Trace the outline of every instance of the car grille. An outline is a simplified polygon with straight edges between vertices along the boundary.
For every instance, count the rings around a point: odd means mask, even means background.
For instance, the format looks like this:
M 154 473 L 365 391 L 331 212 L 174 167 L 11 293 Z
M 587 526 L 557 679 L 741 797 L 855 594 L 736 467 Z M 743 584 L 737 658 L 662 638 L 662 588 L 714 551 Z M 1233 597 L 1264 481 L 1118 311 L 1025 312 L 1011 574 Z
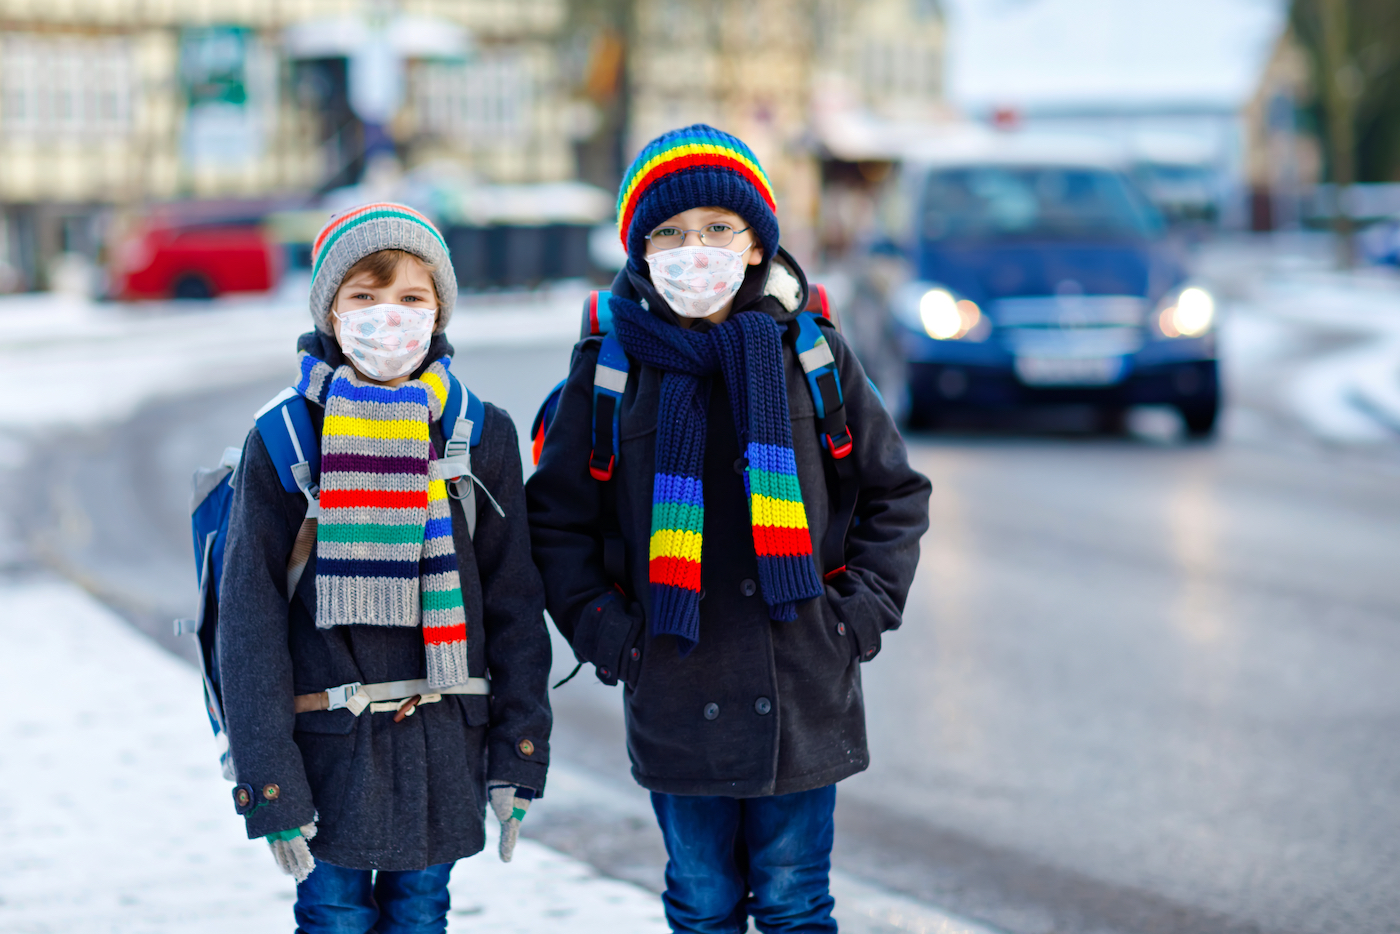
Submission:
M 1119 326 L 1139 327 L 1144 324 L 1147 310 L 1145 301 L 1141 297 L 1114 295 L 1087 296 L 1073 295 L 1004 298 L 996 302 L 991 309 L 993 319 L 998 327 L 1046 327 L 1065 328 Z
M 996 302 L 991 309 L 998 337 L 1010 352 L 1019 355 L 1070 356 L 1113 356 L 1135 353 L 1145 342 L 1144 324 L 1147 310 L 1146 301 L 1136 296 L 1049 296 L 1008 298 Z

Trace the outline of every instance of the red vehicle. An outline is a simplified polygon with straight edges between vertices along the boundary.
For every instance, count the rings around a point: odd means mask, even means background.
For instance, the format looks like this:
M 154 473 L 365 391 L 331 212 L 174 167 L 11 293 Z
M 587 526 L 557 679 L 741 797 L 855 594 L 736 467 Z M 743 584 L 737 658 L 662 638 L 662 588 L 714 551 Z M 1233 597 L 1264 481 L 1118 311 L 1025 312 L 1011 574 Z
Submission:
M 276 285 L 282 270 L 281 250 L 270 241 L 260 225 L 249 223 L 225 223 L 148 227 L 129 240 L 118 253 L 118 266 L 114 280 L 118 297 L 125 299 L 209 299 L 228 292 L 267 291 Z

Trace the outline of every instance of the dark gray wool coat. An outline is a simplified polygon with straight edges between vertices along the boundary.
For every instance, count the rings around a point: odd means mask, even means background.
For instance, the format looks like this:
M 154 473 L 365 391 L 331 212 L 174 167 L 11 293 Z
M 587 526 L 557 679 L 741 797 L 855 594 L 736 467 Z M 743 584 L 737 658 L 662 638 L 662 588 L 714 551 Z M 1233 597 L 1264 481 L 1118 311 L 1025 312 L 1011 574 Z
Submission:
M 569 377 L 527 493 L 535 561 L 544 574 L 549 612 L 581 661 L 592 664 L 606 684 L 624 680 L 628 748 L 636 781 L 652 791 L 690 795 L 762 796 L 803 791 L 836 782 L 866 768 L 868 760 L 859 662 L 876 657 L 883 632 L 898 627 L 928 519 L 929 481 L 910 468 L 902 439 L 845 340 L 827 331 L 837 363 L 861 479 L 857 525 L 849 532 L 845 572 L 828 581 L 824 597 L 801 604 L 794 622 L 772 622 L 757 585 L 758 571 L 742 477 L 735 467 L 742 454 L 722 378 L 711 380 L 703 474 L 704 512 L 699 644 L 687 658 L 679 657 L 674 636 L 650 637 L 648 562 L 660 371 L 633 361 L 621 408 L 617 511 L 626 549 L 626 597 L 618 594 L 604 572 L 600 535 L 601 485 L 587 472 L 591 441 L 591 390 L 599 342 L 593 338 L 576 346 Z M 815 551 L 819 551 L 831 508 L 812 400 L 790 340 L 784 340 L 788 396 L 799 479 Z M 735 308 L 765 310 L 781 322 L 806 303 L 806 284 L 795 262 L 782 255 L 792 275 L 775 288 L 764 267 L 754 267 L 736 298 Z M 671 316 L 645 277 L 623 270 L 613 290 L 644 298 L 652 310 Z M 764 293 L 764 282 L 788 304 Z
M 285 564 L 306 509 L 303 495 L 284 491 L 257 429 L 249 435 L 237 474 L 221 592 L 218 654 L 228 734 L 238 779 L 259 791 L 270 782 L 280 786 L 277 799 L 246 816 L 249 838 L 302 825 L 316 818 L 319 832 L 309 844 L 316 858 L 352 869 L 416 870 L 472 855 L 484 848 L 485 779 L 502 780 L 544 790 L 551 717 L 546 690 L 552 650 L 543 619 L 543 587 L 531 558 L 517 437 L 510 417 L 488 403 L 481 441 L 472 454 L 473 469 L 506 511 L 502 519 L 479 493 L 475 542 L 470 538 L 459 500 L 450 501 L 468 631 L 470 675 L 491 677 L 491 697 L 448 695 L 395 725 L 390 714 L 364 712 L 358 719 L 345 709 L 294 714 L 292 697 L 355 681 L 370 683 L 426 677 L 422 629 L 361 626 L 316 629 L 315 555 L 289 604 L 285 591 Z M 301 343 L 332 366 L 342 362 L 332 339 L 312 334 Z M 437 337 L 428 361 L 452 352 L 445 339 Z M 441 457 L 445 440 L 435 422 L 429 434 Z M 313 404 L 309 407 L 318 435 L 324 410 Z

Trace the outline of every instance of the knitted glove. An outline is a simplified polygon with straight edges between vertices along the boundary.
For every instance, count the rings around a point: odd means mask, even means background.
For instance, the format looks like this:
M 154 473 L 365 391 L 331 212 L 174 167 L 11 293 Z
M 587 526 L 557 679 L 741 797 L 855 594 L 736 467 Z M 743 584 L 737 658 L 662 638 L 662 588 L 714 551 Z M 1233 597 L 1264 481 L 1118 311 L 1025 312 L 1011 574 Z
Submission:
M 274 858 L 283 872 L 294 877 L 297 883 L 303 883 L 315 867 L 315 861 L 309 850 L 307 840 L 315 836 L 317 829 L 313 821 L 301 827 L 269 834 L 264 837 L 268 842 Z
M 502 862 L 511 862 L 521 823 L 536 792 L 533 788 L 504 782 L 488 782 L 488 796 L 491 807 L 501 824 L 501 831 L 499 845 L 499 855 Z

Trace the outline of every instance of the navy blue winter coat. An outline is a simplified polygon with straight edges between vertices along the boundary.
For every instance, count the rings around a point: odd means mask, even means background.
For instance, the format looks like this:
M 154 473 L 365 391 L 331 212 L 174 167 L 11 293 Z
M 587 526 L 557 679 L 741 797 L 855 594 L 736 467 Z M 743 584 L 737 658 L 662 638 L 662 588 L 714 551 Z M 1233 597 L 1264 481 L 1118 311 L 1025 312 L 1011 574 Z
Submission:
M 294 713 L 292 697 L 351 682 L 370 683 L 426 677 L 422 629 L 358 626 L 316 629 L 315 555 L 289 603 L 285 589 L 287 559 L 305 512 L 305 497 L 284 490 L 257 429 L 250 432 L 236 479 L 220 603 L 218 654 L 229 740 L 238 780 L 259 789 L 272 782 L 281 789 L 276 801 L 253 811 L 245 818 L 250 839 L 317 820 L 318 833 L 309 843 L 314 856 L 336 865 L 361 869 L 416 870 L 475 854 L 483 848 L 486 776 L 544 790 L 551 722 L 546 688 L 552 651 L 543 619 L 543 588 L 531 557 L 517 436 L 510 416 L 488 403 L 481 442 L 473 451 L 473 469 L 506 511 L 502 519 L 479 494 L 475 541 L 471 539 L 459 500 L 449 500 L 467 623 L 470 676 L 491 678 L 491 697 L 449 695 L 395 724 L 390 713 L 353 715 L 348 709 Z M 302 345 L 333 366 L 340 363 L 339 351 L 330 338 L 315 334 L 302 337 Z M 430 350 L 429 362 L 453 351 L 440 336 Z M 439 424 L 429 432 L 440 457 L 445 446 Z M 309 405 L 318 435 L 324 410 Z
M 799 605 L 797 621 L 773 622 L 757 586 L 758 572 L 742 477 L 735 467 L 742 456 L 723 380 L 711 380 L 703 474 L 704 510 L 699 644 L 681 659 L 673 636 L 650 637 L 648 563 L 660 371 L 633 360 L 620 414 L 617 515 L 625 545 L 624 597 L 604 571 L 601 536 L 603 502 L 601 484 L 587 472 L 591 441 L 591 392 L 599 341 L 580 342 L 536 472 L 526 485 L 534 556 L 544 578 L 550 615 L 581 661 L 592 664 L 604 682 L 624 681 L 628 750 L 637 782 L 664 793 L 745 797 L 791 793 L 831 784 L 862 770 L 868 765 L 860 664 L 879 653 L 882 632 L 898 627 L 928 520 L 929 481 L 909 467 L 904 442 L 847 343 L 828 331 L 839 372 L 860 475 L 860 499 L 845 553 L 847 570 L 828 581 L 824 596 Z M 814 543 L 821 543 L 832 511 L 812 399 L 790 341 L 783 343 L 794 448 L 806 514 Z M 736 298 L 737 310 L 764 309 L 782 323 L 806 303 L 806 284 L 800 270 L 784 253 L 785 267 L 753 282 L 753 272 Z M 655 314 L 671 315 L 646 278 L 623 270 L 613 291 L 645 300 Z

